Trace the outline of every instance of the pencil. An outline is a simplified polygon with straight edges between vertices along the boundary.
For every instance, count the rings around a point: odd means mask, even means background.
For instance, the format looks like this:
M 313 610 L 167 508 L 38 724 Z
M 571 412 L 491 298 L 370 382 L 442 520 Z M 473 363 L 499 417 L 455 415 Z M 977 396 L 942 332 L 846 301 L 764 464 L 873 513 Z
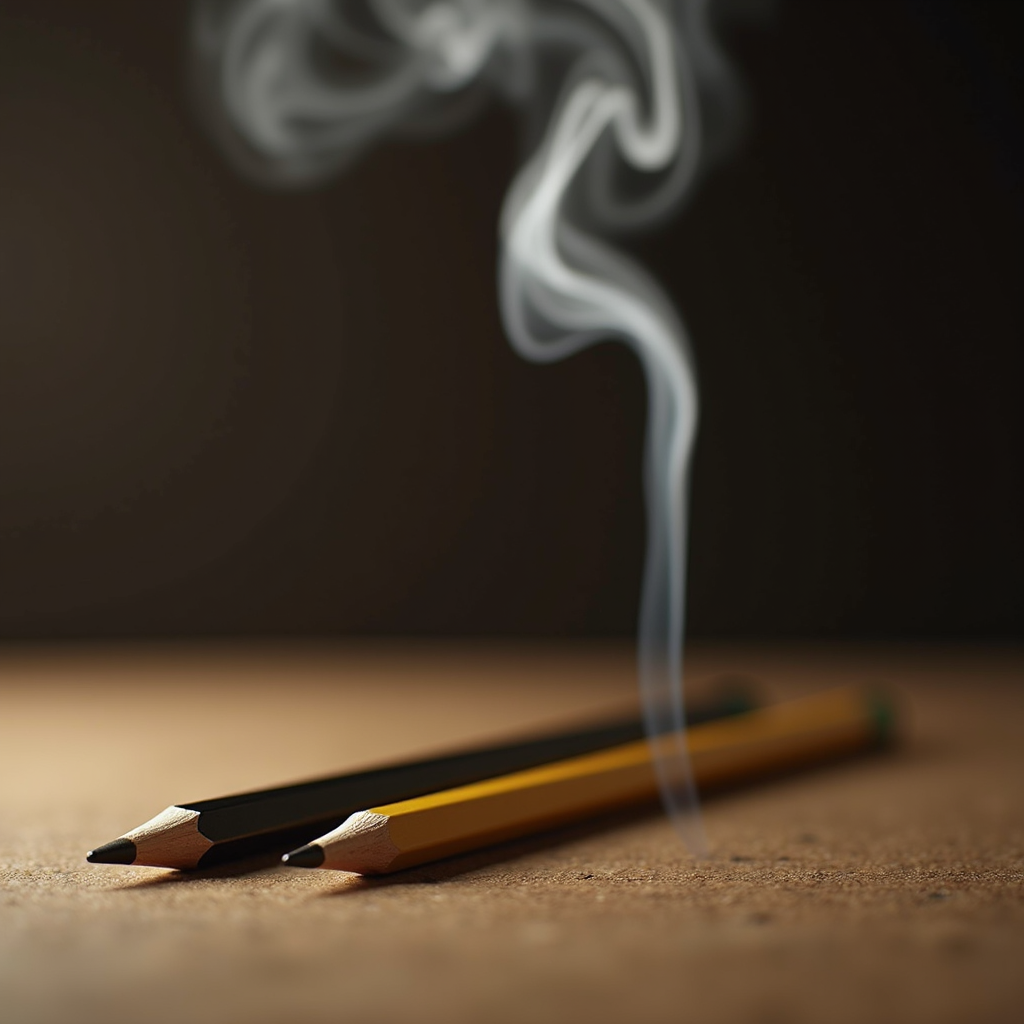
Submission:
M 544 830 L 656 796 L 656 786 L 650 742 L 636 741 L 468 785 L 363 810 L 320 839 L 285 856 L 285 863 L 300 867 L 320 867 L 369 874 L 386 873 Z M 853 753 L 888 739 L 893 717 L 889 703 L 878 692 L 843 687 L 688 729 L 687 738 L 695 780 L 702 791 Z
M 138 865 L 192 869 L 295 848 L 336 827 L 353 812 L 372 805 L 389 803 L 637 740 L 644 735 L 642 720 L 634 714 L 563 732 L 537 736 L 502 745 L 477 748 L 420 761 L 411 761 L 287 786 L 174 805 L 124 835 L 86 854 L 91 863 Z M 708 700 L 688 708 L 688 718 L 695 723 L 747 711 L 755 703 L 752 688 L 741 680 L 727 678 L 711 691 Z

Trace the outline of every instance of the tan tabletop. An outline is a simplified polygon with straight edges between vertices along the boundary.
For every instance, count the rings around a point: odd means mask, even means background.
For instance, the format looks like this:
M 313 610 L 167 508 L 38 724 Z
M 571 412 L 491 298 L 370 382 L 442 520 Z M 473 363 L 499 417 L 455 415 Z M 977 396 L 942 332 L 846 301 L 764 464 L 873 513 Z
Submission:
M 0 1021 L 23 1022 L 418 1022 L 851 1021 L 1019 1021 L 1024 1003 L 1024 653 L 1008 651 L 880 648 L 698 648 L 688 659 L 694 684 L 721 672 L 749 673 L 780 698 L 846 682 L 889 681 L 906 696 L 911 733 L 900 749 L 708 800 L 704 811 L 713 857 L 694 863 L 659 814 L 638 812 L 373 881 L 338 873 L 289 869 L 195 874 L 85 864 L 84 851 L 123 833 L 165 806 L 436 750 L 622 704 L 634 688 L 631 655 L 625 647 L 361 646 L 194 646 L 6 650 L 0 658 Z

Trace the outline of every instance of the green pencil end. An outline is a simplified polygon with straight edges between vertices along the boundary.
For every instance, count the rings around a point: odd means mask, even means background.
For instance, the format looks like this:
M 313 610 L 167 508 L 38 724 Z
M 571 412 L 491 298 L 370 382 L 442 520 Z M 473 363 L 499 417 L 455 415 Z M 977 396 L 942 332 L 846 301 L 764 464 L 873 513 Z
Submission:
M 876 743 L 879 747 L 891 746 L 897 738 L 898 717 L 896 707 L 891 694 L 881 690 L 876 690 L 871 692 L 868 699 L 871 716 L 875 727 Z

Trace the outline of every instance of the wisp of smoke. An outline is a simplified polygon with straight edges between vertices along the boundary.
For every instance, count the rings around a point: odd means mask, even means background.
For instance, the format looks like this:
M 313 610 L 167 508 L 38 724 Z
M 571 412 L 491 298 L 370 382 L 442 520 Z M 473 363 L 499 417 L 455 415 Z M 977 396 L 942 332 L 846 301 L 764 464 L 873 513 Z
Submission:
M 601 237 L 660 221 L 690 193 L 697 174 L 729 143 L 737 97 L 731 76 L 708 31 L 708 0 L 200 0 L 195 9 L 193 45 L 197 78 L 218 137 L 246 172 L 266 182 L 296 186 L 323 180 L 389 134 L 448 128 L 475 110 L 488 90 L 497 93 L 544 126 L 535 149 L 512 183 L 502 209 L 499 290 L 502 318 L 511 343 L 522 356 L 542 363 L 561 359 L 597 341 L 616 337 L 631 346 L 643 366 L 648 392 L 644 477 L 647 517 L 647 546 L 638 630 L 639 676 L 643 706 L 664 805 L 689 846 L 698 856 L 706 850 L 685 746 L 682 671 L 688 470 L 697 421 L 697 393 L 690 347 L 683 324 L 663 291 L 638 264 Z

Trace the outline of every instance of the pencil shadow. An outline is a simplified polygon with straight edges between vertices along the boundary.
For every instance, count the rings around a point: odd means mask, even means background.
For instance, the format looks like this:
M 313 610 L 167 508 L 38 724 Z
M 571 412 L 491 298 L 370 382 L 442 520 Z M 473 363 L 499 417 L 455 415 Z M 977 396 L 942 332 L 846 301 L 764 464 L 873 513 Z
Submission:
M 861 771 L 866 766 L 879 764 L 891 766 L 918 764 L 922 761 L 945 760 L 947 756 L 938 742 L 918 745 L 916 741 L 913 745 L 885 745 L 854 751 L 820 764 L 778 768 L 754 780 L 744 780 L 717 786 L 701 794 L 702 803 L 744 799 L 749 794 L 755 794 L 764 789 L 785 791 L 785 787 L 801 785 L 802 781 L 823 776 L 839 777 Z
M 210 880 L 238 878 L 259 874 L 281 866 L 281 853 L 277 851 L 207 868 L 187 870 L 164 869 L 162 874 L 143 878 L 120 885 L 110 887 L 107 891 L 114 892 L 180 886 L 186 886 L 190 883 L 202 882 Z
M 447 882 L 477 871 L 530 854 L 553 849 L 609 831 L 657 818 L 663 813 L 660 805 L 654 802 L 617 811 L 545 832 L 383 876 L 348 875 L 339 887 L 319 893 L 313 898 L 332 898 L 348 896 L 405 885 L 432 885 Z M 885 747 L 855 753 L 827 764 L 816 765 L 814 773 L 854 771 L 860 765 L 877 761 L 916 763 L 943 758 L 942 743 L 921 744 L 911 746 Z M 797 781 L 810 773 L 805 767 L 778 771 L 755 781 L 720 787 L 701 795 L 702 803 L 740 797 L 752 791 Z

